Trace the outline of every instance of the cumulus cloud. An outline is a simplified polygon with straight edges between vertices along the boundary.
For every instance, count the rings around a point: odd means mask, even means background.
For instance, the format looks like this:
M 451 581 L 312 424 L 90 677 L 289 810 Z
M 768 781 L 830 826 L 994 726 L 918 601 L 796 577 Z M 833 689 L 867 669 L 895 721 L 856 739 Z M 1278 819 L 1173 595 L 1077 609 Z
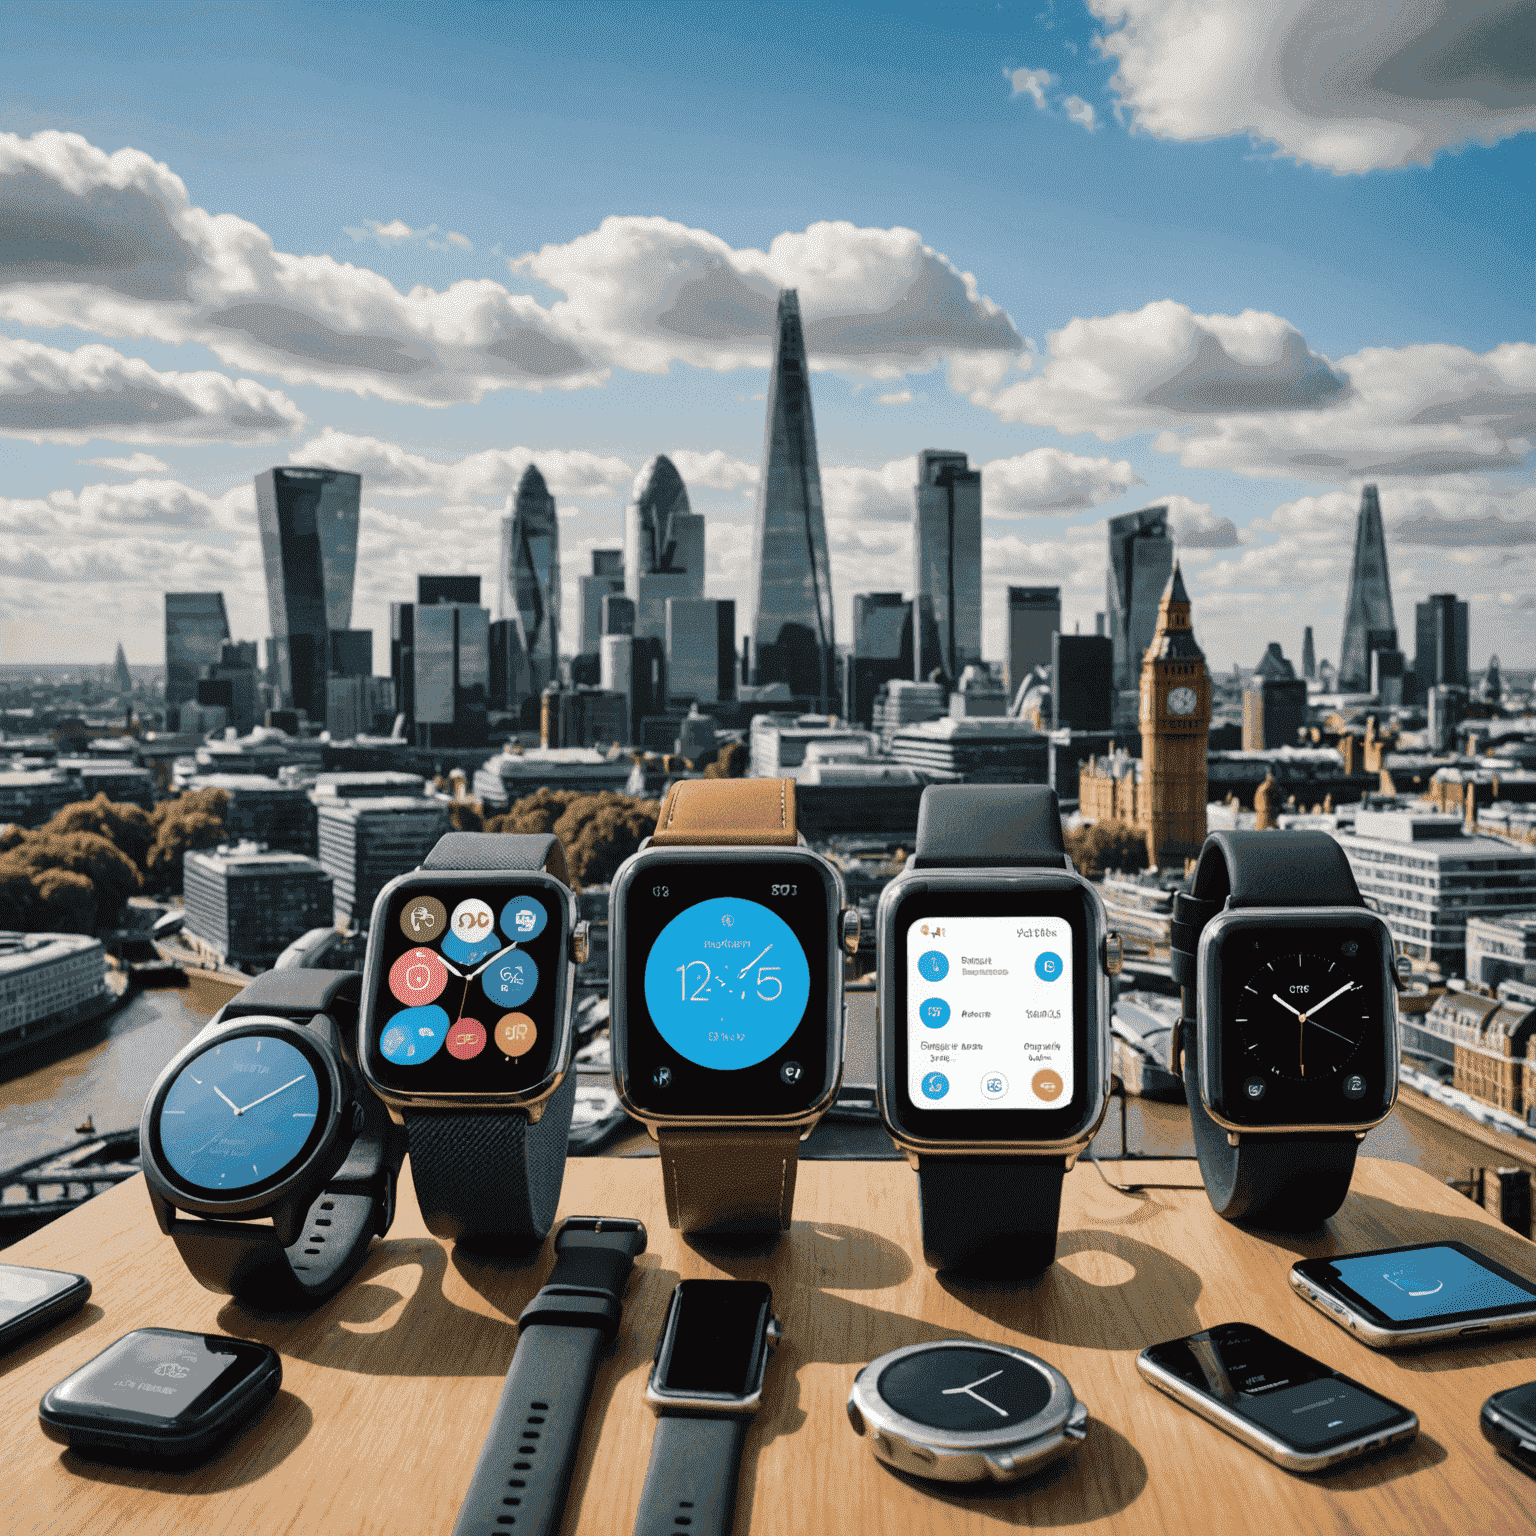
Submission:
M 1055 78 L 1050 71 L 1021 68 L 1010 72 L 1005 70 L 1005 76 L 1010 80 L 1013 96 L 1027 95 L 1033 100 L 1037 109 L 1045 110 L 1047 106 L 1045 90 L 1055 83 Z
M 1065 515 L 1101 505 L 1142 482 L 1128 461 L 1080 455 L 1052 447 L 1041 447 L 1013 457 L 990 461 L 983 466 L 983 509 L 990 516 Z
M 173 480 L 142 477 L 130 483 L 92 484 L 77 490 L 58 490 L 40 498 L 0 498 L 0 533 L 49 537 L 60 548 L 60 541 L 100 543 L 130 530 L 149 528 L 255 533 L 254 489 L 247 482 L 217 497 Z
M 1096 128 L 1096 112 L 1092 104 L 1075 95 L 1070 95 L 1061 103 L 1069 119 L 1091 133 Z
M 706 452 L 687 449 L 672 449 L 668 455 L 687 486 L 693 489 L 701 488 L 727 491 L 755 485 L 759 477 L 759 467 L 728 455 L 719 449 Z
M 130 358 L 105 345 L 91 345 L 69 352 L 19 339 L 0 337 L 0 434 L 40 442 L 83 443 L 96 439 L 151 443 L 262 442 L 289 435 L 305 423 L 303 412 L 284 395 L 248 379 L 232 379 L 213 371 L 159 372 L 142 360 Z
M 1476 5 L 1447 0 L 1183 0 L 1088 0 L 1089 9 L 1108 28 L 1097 46 L 1119 66 L 1110 83 L 1134 127 L 1163 138 L 1194 141 L 1245 134 L 1301 161 L 1343 174 L 1429 163 L 1439 152 L 1473 143 L 1487 145 L 1536 127 L 1536 58 L 1533 54 L 1531 0 L 1483 0 Z
M 141 451 L 125 457 L 105 457 L 79 461 L 84 465 L 104 468 L 135 475 L 163 474 L 169 472 L 169 465 L 153 455 Z
M 902 390 L 882 394 L 877 397 L 877 404 L 885 406 L 897 406 L 911 404 L 914 398 L 912 391 L 908 390 Z
M 1181 551 L 1196 549 L 1223 549 L 1237 546 L 1241 541 L 1233 519 L 1214 513 L 1210 504 L 1197 502 L 1186 496 L 1177 493 L 1156 498 L 1156 503 L 1168 506 L 1170 527 Z
M 345 227 L 344 231 L 356 242 L 371 240 L 388 247 L 416 240 L 424 242 L 429 248 L 440 251 L 455 249 L 473 251 L 473 243 L 460 233 L 450 231 L 443 235 L 435 223 L 422 229 L 413 229 L 402 220 L 396 219 L 386 223 L 370 219 L 364 221 L 364 227 Z

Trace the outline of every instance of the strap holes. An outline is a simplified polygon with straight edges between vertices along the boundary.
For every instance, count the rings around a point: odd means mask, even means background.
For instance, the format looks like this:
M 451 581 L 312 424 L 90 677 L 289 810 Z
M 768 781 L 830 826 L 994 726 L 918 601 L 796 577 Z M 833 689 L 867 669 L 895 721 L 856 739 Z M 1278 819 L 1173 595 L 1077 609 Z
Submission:
M 311 1247 L 313 1248 L 306 1248 L 304 1251 L 306 1255 L 314 1256 L 319 1254 L 320 1249 Z
M 329 1212 L 335 1208 L 334 1201 L 327 1200 L 322 1202 L 321 1209 Z
M 541 1424 L 545 1421 L 543 1417 L 531 1416 L 525 1421 L 530 1424 Z
M 503 1505 L 514 1507 L 519 1506 L 521 1502 L 520 1498 L 514 1497 L 507 1497 L 502 1500 Z
M 328 1227 L 333 1224 L 331 1218 L 318 1217 L 315 1221 L 315 1226 Z
M 547 1412 L 549 1404 L 543 1402 L 535 1401 L 530 1403 L 530 1410 L 540 1412 Z
M 508 1479 L 507 1487 L 522 1489 L 526 1486 L 525 1480 L 519 1479 Z
M 513 1469 L 518 1471 L 531 1470 L 531 1463 L 525 1462 L 513 1462 Z
M 538 1440 L 540 1437 L 540 1431 L 525 1429 L 523 1437 L 526 1440 Z
M 693 1502 L 689 1501 L 678 1501 L 679 1508 L 684 1509 L 692 1509 L 694 1506 Z

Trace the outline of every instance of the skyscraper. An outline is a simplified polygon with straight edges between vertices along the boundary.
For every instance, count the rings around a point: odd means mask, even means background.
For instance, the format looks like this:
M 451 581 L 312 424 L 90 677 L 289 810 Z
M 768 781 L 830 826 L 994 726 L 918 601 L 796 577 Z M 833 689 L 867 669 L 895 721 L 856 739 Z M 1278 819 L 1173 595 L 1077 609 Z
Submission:
M 114 662 L 114 680 L 119 693 L 128 693 L 132 691 L 133 682 L 122 644 L 118 641 Z
M 166 675 L 165 698 L 168 710 L 194 700 L 202 668 L 220 662 L 223 644 L 230 636 L 223 593 L 185 593 L 167 592 L 165 597 Z
M 360 511 L 361 475 L 323 468 L 275 467 L 255 476 L 257 510 L 262 542 L 274 657 L 284 706 L 305 711 L 313 721 L 325 719 L 326 681 L 330 668 L 330 631 L 350 628 Z
M 981 472 L 970 468 L 966 454 L 929 449 L 920 453 L 914 497 L 913 543 L 915 616 L 914 633 L 914 677 L 923 681 L 937 668 L 954 685 L 966 665 L 981 660 Z
M 1022 587 L 1008 586 L 1007 591 L 1007 625 L 1006 688 L 1011 703 L 1023 680 L 1036 666 L 1052 666 L 1052 636 L 1061 629 L 1061 587 Z
M 518 621 L 535 694 L 558 678 L 561 591 L 558 523 L 555 501 L 537 467 L 530 464 L 523 474 L 515 496 L 509 496 L 501 526 L 499 618 Z
M 1376 485 L 1364 485 L 1357 520 L 1350 584 L 1346 598 L 1340 661 L 1336 685 L 1340 692 L 1365 692 L 1371 687 L 1371 656 L 1375 650 L 1396 650 L 1397 641 L 1381 513 Z
M 750 624 L 755 682 L 785 682 L 794 695 L 831 699 L 835 650 L 830 573 L 806 354 L 796 290 L 784 290 L 779 295 L 774 355 L 768 388 L 764 448 L 754 527 Z
M 600 651 L 600 640 L 603 633 L 602 606 L 604 597 L 624 594 L 625 582 L 623 550 L 595 549 L 591 552 L 592 574 L 578 577 L 580 624 L 579 655 L 597 655 Z
M 1302 650 L 1302 670 L 1304 679 L 1311 681 L 1316 677 L 1316 666 L 1313 633 L 1311 626 L 1305 626 Z
M 1115 689 L 1122 691 L 1137 687 L 1142 660 L 1157 626 L 1159 601 L 1172 570 L 1174 547 L 1168 528 L 1168 510 L 1165 505 L 1150 507 L 1108 519 L 1108 570 L 1106 586 L 1107 623 L 1114 646 Z
M 646 461 L 636 476 L 624 518 L 623 591 L 635 602 L 635 635 L 647 638 L 665 638 L 666 604 L 667 598 L 703 599 L 705 550 L 705 518 L 691 512 L 686 486 L 671 460 L 663 454 Z
M 844 715 L 868 727 L 872 723 L 874 700 L 879 689 L 891 681 L 913 677 L 912 603 L 899 592 L 873 592 L 856 594 L 853 599 L 853 650 L 845 674 Z
M 1417 604 L 1415 613 L 1416 651 L 1413 669 L 1421 689 L 1426 690 L 1436 685 L 1469 686 L 1469 605 L 1451 593 L 1431 594 L 1426 602 Z

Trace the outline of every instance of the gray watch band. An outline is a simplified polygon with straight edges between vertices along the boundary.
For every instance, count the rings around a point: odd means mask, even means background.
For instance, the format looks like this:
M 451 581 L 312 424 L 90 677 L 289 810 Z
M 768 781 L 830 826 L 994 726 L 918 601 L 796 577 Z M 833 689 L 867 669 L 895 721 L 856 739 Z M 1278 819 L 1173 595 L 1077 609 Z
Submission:
M 658 1417 L 635 1527 L 635 1536 L 728 1536 L 733 1526 L 740 1464 L 749 1420 L 737 1415 L 712 1417 L 668 1415 Z
M 945 785 L 926 788 L 920 802 L 916 842 L 908 868 L 957 868 L 1028 867 L 1065 869 L 1067 864 L 1056 791 L 1037 785 Z

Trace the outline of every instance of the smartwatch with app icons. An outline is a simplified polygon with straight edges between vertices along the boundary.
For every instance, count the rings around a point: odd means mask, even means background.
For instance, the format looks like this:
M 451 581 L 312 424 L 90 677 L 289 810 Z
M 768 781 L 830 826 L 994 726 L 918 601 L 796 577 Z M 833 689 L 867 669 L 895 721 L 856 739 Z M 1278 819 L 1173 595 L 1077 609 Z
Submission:
M 957 1273 L 1020 1277 L 1040 1273 L 1054 1261 L 1063 1175 L 1091 1139 L 1108 1105 L 1110 1055 L 1108 976 L 1119 969 L 1120 949 L 1096 890 L 1069 867 L 1055 792 L 1040 786 L 929 786 L 922 795 L 915 848 L 904 872 L 886 887 L 878 909 L 879 1085 L 882 1121 L 917 1169 L 925 1255 L 936 1268 Z
M 1393 939 L 1384 921 L 1366 908 L 1341 845 L 1323 831 L 1220 831 L 1209 836 L 1197 862 L 1190 893 L 1176 897 L 1171 932 L 1172 970 L 1184 993 L 1183 1017 L 1176 1035 L 1174 1071 L 1182 1070 L 1198 1160 L 1212 1206 L 1225 1218 L 1280 1230 L 1314 1229 L 1338 1210 L 1348 1191 L 1360 1138 L 1389 1115 L 1396 1097 L 1399 1052 Z
M 358 1054 L 367 1081 L 408 1133 L 412 1179 L 424 1220 L 432 1233 L 473 1248 L 517 1252 L 538 1246 L 549 1232 L 558 1202 L 576 1086 L 571 1015 L 574 966 L 585 957 L 586 925 L 578 922 L 561 844 L 551 835 L 446 833 L 419 868 L 386 884 L 374 906 L 364 971 Z
M 857 911 L 846 909 L 840 874 L 798 838 L 792 780 L 681 780 L 668 791 L 653 836 L 617 872 L 610 892 L 611 1038 L 619 1100 L 658 1140 L 669 1222 L 684 1231 L 776 1234 L 790 1225 L 800 1142 L 835 1098 L 842 1068 L 843 949 L 857 946 Z

